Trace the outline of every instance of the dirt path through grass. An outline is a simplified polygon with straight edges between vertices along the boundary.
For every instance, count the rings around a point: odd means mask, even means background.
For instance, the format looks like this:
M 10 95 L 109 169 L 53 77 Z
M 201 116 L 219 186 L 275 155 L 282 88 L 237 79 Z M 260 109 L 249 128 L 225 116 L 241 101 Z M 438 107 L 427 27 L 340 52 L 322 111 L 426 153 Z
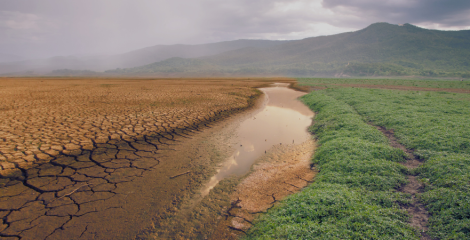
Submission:
M 408 177 L 408 183 L 399 189 L 399 191 L 404 193 L 411 194 L 412 199 L 409 205 L 402 206 L 411 216 L 411 226 L 412 226 L 420 230 L 422 240 L 428 240 L 433 239 L 426 233 L 428 229 L 428 224 L 429 214 L 422 203 L 418 200 L 416 195 L 423 192 L 424 185 L 419 181 L 416 176 L 409 174 Z M 405 166 L 410 170 L 412 170 L 424 164 L 416 158 L 413 154 L 412 150 L 408 149 L 398 142 L 394 135 L 393 129 L 386 130 L 386 128 L 379 126 L 375 126 L 378 130 L 382 132 L 390 141 L 390 145 L 395 148 L 403 150 L 407 155 L 407 161 L 401 164 Z
M 408 183 L 397 190 L 399 191 L 411 195 L 411 202 L 406 205 L 402 205 L 402 208 L 406 210 L 411 217 L 410 221 L 410 225 L 415 228 L 418 229 L 421 235 L 420 240 L 431 240 L 432 238 L 426 233 L 428 230 L 428 220 L 430 215 L 421 202 L 417 199 L 417 194 L 422 193 L 424 188 L 424 184 L 419 181 L 416 176 L 412 174 L 408 174 L 407 177 Z M 423 162 L 418 160 L 413 154 L 413 150 L 407 149 L 404 145 L 400 144 L 394 134 L 393 129 L 387 129 L 384 127 L 374 125 L 371 121 L 367 124 L 374 126 L 378 130 L 384 134 L 389 140 L 392 147 L 402 150 L 406 154 L 407 158 L 405 162 L 400 162 L 403 166 L 407 167 L 410 172 L 423 164 Z M 361 114 L 353 107 L 355 106 L 350 105 L 359 115 Z

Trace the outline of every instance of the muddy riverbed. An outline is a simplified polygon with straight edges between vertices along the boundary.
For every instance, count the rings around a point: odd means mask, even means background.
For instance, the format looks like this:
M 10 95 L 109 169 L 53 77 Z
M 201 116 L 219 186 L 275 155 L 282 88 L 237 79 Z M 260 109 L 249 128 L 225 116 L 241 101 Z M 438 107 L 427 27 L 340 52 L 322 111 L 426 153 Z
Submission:
M 202 195 L 207 195 L 212 188 L 221 180 L 232 175 L 241 175 L 245 174 L 249 171 L 255 160 L 277 145 L 299 144 L 307 141 L 310 137 L 306 130 L 311 123 L 313 114 L 307 107 L 297 100 L 303 93 L 294 91 L 288 88 L 283 84 L 278 84 L 270 88 L 262 88 L 265 97 L 263 105 L 259 110 L 251 114 L 249 118 L 242 121 L 236 131 L 237 143 L 234 147 L 234 152 L 226 161 L 202 191 Z
M 315 148 L 315 144 L 307 130 L 312 121 L 313 113 L 297 99 L 305 93 L 286 88 L 288 84 L 275 84 L 273 87 L 259 89 L 264 92 L 264 97 L 260 100 L 258 107 L 247 114 L 226 123 L 224 127 L 207 139 L 220 155 L 219 159 L 224 159 L 215 170 L 215 172 L 199 191 L 183 200 L 181 204 L 172 211 L 166 212 L 151 235 L 159 239 L 235 239 L 246 231 L 251 225 L 253 220 L 287 195 L 297 192 L 310 183 L 315 175 L 315 171 L 311 168 L 310 159 Z
M 205 125 L 189 127 L 181 131 L 129 141 L 112 139 L 102 143 L 96 143 L 93 149 L 80 149 L 80 154 L 61 155 L 46 163 L 20 171 L 1 180 L 0 213 L 0 238 L 5 239 L 181 239 L 194 238 L 231 239 L 244 232 L 259 212 L 263 212 L 285 196 L 301 189 L 314 177 L 315 172 L 310 168 L 309 160 L 315 146 L 306 130 L 311 123 L 312 113 L 295 98 L 304 94 L 287 88 L 281 84 L 270 88 L 260 89 L 266 94 L 257 102 L 257 107 L 222 121 L 209 122 Z

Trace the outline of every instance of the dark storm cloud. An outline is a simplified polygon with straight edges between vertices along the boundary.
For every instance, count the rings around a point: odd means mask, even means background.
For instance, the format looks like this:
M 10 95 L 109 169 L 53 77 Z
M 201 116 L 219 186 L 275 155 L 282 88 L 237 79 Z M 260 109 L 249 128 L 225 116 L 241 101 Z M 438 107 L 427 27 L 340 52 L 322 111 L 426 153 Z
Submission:
M 375 22 L 402 23 L 406 22 L 426 27 L 449 29 L 464 29 L 470 26 L 469 17 L 470 1 L 444 0 L 396 0 L 392 1 L 360 0 L 193 0 L 51 0 L 32 1 L 28 0 L 0 0 L 0 54 L 18 55 L 28 57 L 41 57 L 57 55 L 80 55 L 120 53 L 139 48 L 160 44 L 195 44 L 245 38 L 280 39 L 295 39 L 357 30 Z
M 339 9 L 348 9 L 356 14 L 366 14 L 365 20 L 376 20 L 418 24 L 421 23 L 438 25 L 444 27 L 458 28 L 460 27 L 467 28 L 470 24 L 470 1 L 466 0 L 389 0 L 381 1 L 358 0 L 323 0 L 323 7 L 337 11 L 342 11 Z

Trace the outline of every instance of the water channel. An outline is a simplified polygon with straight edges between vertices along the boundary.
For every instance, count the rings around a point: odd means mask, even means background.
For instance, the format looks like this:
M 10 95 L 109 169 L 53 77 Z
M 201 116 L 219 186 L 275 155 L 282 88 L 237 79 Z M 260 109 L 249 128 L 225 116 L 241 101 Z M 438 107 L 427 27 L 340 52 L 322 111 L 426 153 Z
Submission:
M 234 152 L 222 165 L 215 175 L 211 178 L 208 184 L 203 188 L 202 193 L 203 196 L 207 195 L 221 180 L 232 175 L 242 175 L 248 172 L 256 159 L 265 154 L 274 146 L 279 145 L 294 144 L 301 144 L 312 137 L 307 131 L 307 127 L 311 125 L 314 113 L 297 99 L 306 93 L 304 93 L 287 88 L 288 84 L 276 83 L 272 87 L 259 89 L 264 93 L 265 99 L 262 107 L 241 123 L 237 131 L 238 142 L 234 147 Z

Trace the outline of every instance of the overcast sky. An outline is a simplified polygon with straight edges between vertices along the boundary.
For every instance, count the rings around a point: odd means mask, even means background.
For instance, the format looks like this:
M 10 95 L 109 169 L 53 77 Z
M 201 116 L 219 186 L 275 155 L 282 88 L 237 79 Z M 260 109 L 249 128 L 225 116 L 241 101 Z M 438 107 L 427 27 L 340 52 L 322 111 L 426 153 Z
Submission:
M 375 22 L 408 23 L 427 28 L 447 30 L 470 29 L 470 0 L 277 0 L 88 0 L 0 0 L 0 55 L 17 55 L 27 58 L 49 57 L 59 55 L 88 55 L 121 53 L 136 49 L 159 44 L 195 44 L 240 39 L 296 39 L 359 30 Z

